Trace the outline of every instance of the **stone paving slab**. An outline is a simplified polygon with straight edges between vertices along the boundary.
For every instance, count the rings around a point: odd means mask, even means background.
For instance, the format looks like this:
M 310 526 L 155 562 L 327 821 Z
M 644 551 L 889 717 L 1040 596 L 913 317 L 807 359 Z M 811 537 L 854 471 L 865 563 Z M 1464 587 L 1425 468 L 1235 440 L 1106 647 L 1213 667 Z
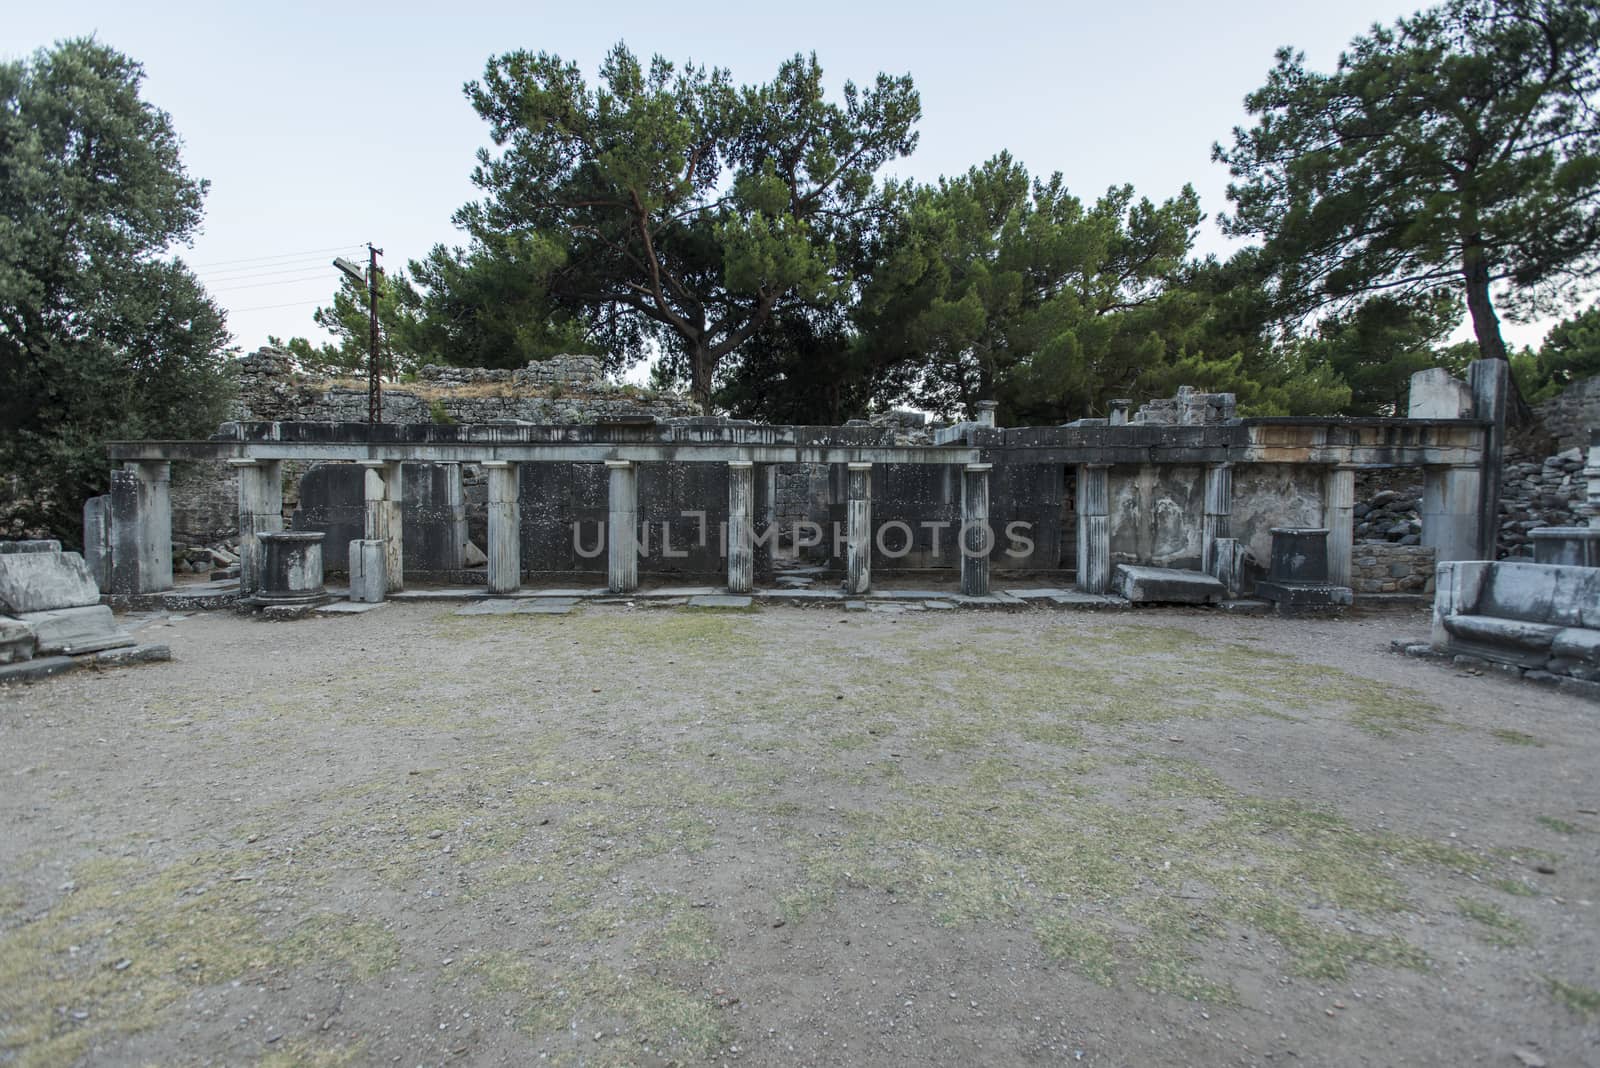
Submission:
M 389 599 L 407 601 L 448 600 L 462 600 L 486 597 L 488 593 L 484 587 L 458 587 L 460 588 L 416 589 L 407 589 L 387 594 Z
M 318 606 L 315 610 L 320 613 L 341 614 L 359 614 L 383 607 L 388 602 L 362 602 L 338 601 L 326 605 Z
M 708 608 L 729 609 L 750 608 L 753 603 L 753 597 L 745 595 L 714 594 L 692 596 L 686 601 L 689 608 Z
M 759 589 L 755 591 L 755 596 L 762 599 L 795 601 L 818 600 L 840 600 L 845 596 L 842 592 L 835 590 L 803 589 Z
M 456 610 L 453 614 L 460 616 L 491 615 L 557 614 L 565 614 L 575 606 L 577 600 L 552 598 L 536 599 L 510 598 L 495 598 L 481 600 Z
M 1018 589 L 1008 588 L 1003 591 L 1007 595 L 1024 600 L 1052 600 L 1074 591 L 1065 588 L 1049 587 Z
M 606 586 L 593 586 L 587 587 L 553 588 L 523 588 L 504 596 L 516 598 L 558 598 L 563 599 L 607 596 L 610 592 Z
M 697 597 L 719 595 L 725 593 L 723 589 L 711 586 L 678 586 L 633 590 L 630 596 L 641 598 L 674 597 Z
M 1047 598 L 1053 604 L 1064 607 L 1082 609 L 1107 608 L 1129 608 L 1131 603 L 1122 597 L 1106 594 L 1094 594 L 1073 590 L 1064 590 Z

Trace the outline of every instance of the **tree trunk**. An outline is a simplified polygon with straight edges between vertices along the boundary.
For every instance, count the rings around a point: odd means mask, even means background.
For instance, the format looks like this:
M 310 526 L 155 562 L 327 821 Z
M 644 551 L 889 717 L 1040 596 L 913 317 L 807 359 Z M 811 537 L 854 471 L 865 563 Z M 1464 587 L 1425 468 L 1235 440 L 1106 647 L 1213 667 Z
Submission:
M 700 408 L 702 415 L 708 416 L 713 415 L 711 391 L 711 360 L 707 345 L 697 343 L 689 352 L 689 360 L 691 380 L 691 397 Z
M 1481 249 L 1469 246 L 1464 253 L 1463 270 L 1467 303 L 1475 336 L 1482 358 L 1508 361 L 1507 351 L 1500 329 L 1500 324 L 1491 301 L 1489 271 Z M 1507 374 L 1510 391 L 1507 420 L 1511 426 L 1525 427 L 1534 423 L 1534 413 L 1522 395 L 1513 374 Z

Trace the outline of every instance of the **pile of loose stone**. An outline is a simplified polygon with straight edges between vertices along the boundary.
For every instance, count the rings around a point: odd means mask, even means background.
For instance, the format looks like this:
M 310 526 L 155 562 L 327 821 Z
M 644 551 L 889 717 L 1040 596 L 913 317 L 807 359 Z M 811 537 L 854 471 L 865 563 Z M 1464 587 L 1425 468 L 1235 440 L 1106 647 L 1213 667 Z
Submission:
M 165 645 L 137 646 L 134 637 L 118 626 L 109 607 L 101 604 L 101 592 L 80 553 L 63 552 L 59 542 L 47 540 L 0 541 L 0 682 L 41 677 L 80 666 L 107 665 L 170 659 L 170 650 Z
M 1413 492 L 1385 489 L 1372 496 L 1369 500 L 1356 504 L 1353 512 L 1354 522 L 1354 540 L 1359 543 L 1387 543 L 1410 546 L 1420 544 L 1422 529 L 1420 513 L 1421 499 Z

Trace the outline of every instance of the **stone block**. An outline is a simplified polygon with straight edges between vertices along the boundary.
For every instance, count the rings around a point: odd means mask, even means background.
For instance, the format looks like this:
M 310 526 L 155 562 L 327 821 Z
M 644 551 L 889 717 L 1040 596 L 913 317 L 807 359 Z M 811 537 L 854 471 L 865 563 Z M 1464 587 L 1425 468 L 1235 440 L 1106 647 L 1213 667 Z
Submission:
M 32 551 L 0 554 L 0 611 L 11 615 L 96 604 L 100 601 L 100 590 L 82 556 L 76 553 Z
M 1215 577 L 1195 571 L 1134 565 L 1119 565 L 1115 570 L 1115 588 L 1122 597 L 1134 603 L 1217 604 L 1226 598 L 1227 590 Z
M 1413 419 L 1453 419 L 1473 417 L 1474 405 L 1472 390 L 1467 383 L 1453 377 L 1448 370 L 1436 367 L 1417 372 L 1411 376 L 1407 417 Z
M 360 603 L 379 603 L 384 601 L 386 592 L 385 548 L 383 540 L 354 539 L 349 542 L 348 549 L 350 601 Z
M 1594 663 L 1600 663 L 1600 630 L 1584 628 L 1564 628 L 1554 635 L 1551 642 L 1551 650 L 1554 655 Z
M 132 636 L 118 629 L 110 608 L 101 604 L 28 613 L 18 617 L 34 630 L 37 641 L 37 651 L 41 654 L 62 654 L 73 655 L 135 644 Z

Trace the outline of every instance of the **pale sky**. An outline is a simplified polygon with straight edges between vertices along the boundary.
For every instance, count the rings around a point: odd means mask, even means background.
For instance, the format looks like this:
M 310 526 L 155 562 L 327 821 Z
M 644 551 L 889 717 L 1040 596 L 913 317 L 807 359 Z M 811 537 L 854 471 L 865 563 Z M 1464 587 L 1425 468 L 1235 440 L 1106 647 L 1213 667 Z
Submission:
M 383 265 L 392 272 L 438 243 L 463 244 L 449 216 L 476 195 L 468 176 L 488 131 L 461 94 L 491 55 L 520 48 L 552 52 L 579 63 L 590 81 L 608 47 L 623 39 L 637 54 L 729 67 L 738 83 L 767 81 L 787 56 L 815 50 L 834 92 L 846 79 L 868 84 L 879 71 L 912 74 L 923 103 L 919 148 L 893 172 L 925 181 L 958 173 L 1006 148 L 1036 175 L 1061 170 L 1071 191 L 1088 201 L 1123 181 L 1158 202 L 1192 182 L 1208 215 L 1196 252 L 1228 250 L 1212 219 L 1225 208 L 1226 169 L 1210 161 L 1210 146 L 1246 120 L 1242 97 L 1262 83 L 1280 44 L 1303 49 L 1314 67 L 1327 69 L 1350 38 L 1422 5 L 1404 0 L 1213 0 L 1207 2 L 918 3 L 684 4 L 653 2 L 474 4 L 443 15 L 439 3 L 219 5 L 40 2 L 12 7 L 6 17 L 0 55 L 13 60 L 64 37 L 91 34 L 145 64 L 144 98 L 172 114 L 191 174 L 211 180 L 204 226 L 185 256 L 227 312 L 236 344 L 249 351 L 271 335 L 320 337 L 310 315 L 337 287 L 332 255 L 362 256 L 366 240 L 384 249 Z M 1505 324 L 1509 342 L 1538 344 L 1546 327 Z

